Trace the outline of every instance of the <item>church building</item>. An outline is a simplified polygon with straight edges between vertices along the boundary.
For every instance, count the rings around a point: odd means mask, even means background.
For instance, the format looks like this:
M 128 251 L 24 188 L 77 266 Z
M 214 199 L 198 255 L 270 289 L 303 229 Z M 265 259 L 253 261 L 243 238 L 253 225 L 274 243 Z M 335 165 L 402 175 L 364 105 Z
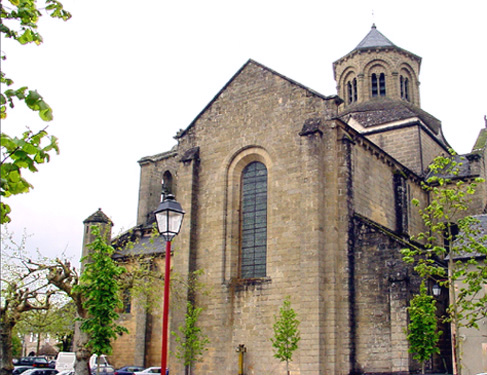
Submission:
M 362 41 L 350 52 L 332 64 L 338 92 L 329 96 L 321 94 L 253 60 L 247 61 L 187 127 L 176 134 L 177 144 L 173 149 L 140 159 L 140 181 L 137 226 L 115 240 L 118 245 L 129 239 L 139 239 L 135 246 L 120 249 L 117 257 L 122 261 L 137 253 L 154 256 L 154 269 L 162 271 L 166 254 L 163 240 L 148 247 L 154 221 L 154 214 L 163 194 L 172 193 L 185 211 L 181 233 L 173 240 L 172 271 L 180 280 L 190 280 L 193 272 L 201 270 L 198 281 L 205 288 L 189 294 L 196 306 L 203 308 L 198 323 L 210 341 L 200 363 L 195 364 L 194 373 L 209 375 L 238 374 L 239 357 L 238 348 L 244 348 L 244 374 L 249 375 L 282 374 L 286 366 L 275 358 L 271 340 L 275 318 L 287 295 L 297 315 L 301 339 L 289 367 L 293 375 L 404 374 L 420 369 L 409 353 L 405 330 L 408 322 L 407 305 L 419 286 L 419 280 L 410 266 L 403 263 L 400 250 L 406 247 L 411 236 L 423 230 L 423 221 L 411 202 L 414 197 L 425 203 L 428 198 L 421 185 L 427 176 L 428 166 L 436 156 L 448 153 L 450 146 L 443 135 L 441 122 L 421 108 L 419 78 L 421 57 L 397 46 L 380 33 L 374 25 Z M 161 308 L 149 313 L 133 298 L 120 320 L 131 331 L 115 341 L 112 361 L 115 366 L 131 365 L 160 366 L 161 330 Z M 486 177 L 487 128 L 483 128 L 471 153 L 465 155 L 462 178 Z M 448 327 L 442 327 L 446 332 L 442 337 L 441 352 L 428 363 L 429 371 L 444 373 L 451 370 L 451 353 Z M 184 319 L 184 304 L 171 296 L 170 330 L 175 331 Z M 473 198 L 470 214 L 487 214 L 487 191 L 484 183 Z M 171 375 L 184 374 L 184 367 L 173 355 L 169 355 Z M 440 308 L 446 306 L 446 292 L 439 297 Z M 174 351 L 176 343 L 172 336 L 169 349 Z M 91 218 L 99 221 L 103 213 L 97 213 Z M 89 217 L 84 225 L 93 223 Z

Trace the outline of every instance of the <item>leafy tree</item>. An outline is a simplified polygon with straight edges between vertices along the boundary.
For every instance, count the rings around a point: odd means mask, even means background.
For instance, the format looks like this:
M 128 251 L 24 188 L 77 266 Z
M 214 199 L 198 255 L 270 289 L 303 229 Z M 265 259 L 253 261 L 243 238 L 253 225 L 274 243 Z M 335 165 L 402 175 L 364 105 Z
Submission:
M 424 208 L 418 209 L 427 230 L 411 238 L 423 244 L 402 250 L 403 258 L 407 263 L 414 264 L 414 269 L 424 279 L 432 278 L 440 281 L 441 285 L 449 289 L 450 297 L 450 304 L 447 310 L 446 321 L 452 323 L 454 364 L 457 375 L 461 373 L 461 343 L 456 336 L 456 332 L 462 327 L 477 327 L 477 321 L 487 315 L 487 295 L 481 295 L 482 288 L 487 282 L 487 235 L 480 232 L 478 219 L 464 215 L 469 208 L 470 198 L 484 180 L 479 178 L 468 180 L 458 178 L 463 159 L 456 155 L 436 157 L 430 167 L 432 176 L 423 185 L 423 189 L 429 193 L 429 204 L 424 204 Z M 421 203 L 415 198 L 412 203 L 419 207 Z
M 23 237 L 22 242 L 17 244 L 9 233 L 2 233 L 1 262 L 1 276 L 0 283 L 1 287 L 0 310 L 0 358 L 1 364 L 0 375 L 10 374 L 13 369 L 12 359 L 13 355 L 13 335 L 14 329 L 26 313 L 33 311 L 44 310 L 49 310 L 51 303 L 51 297 L 57 292 L 48 282 L 46 278 L 46 269 L 32 266 L 25 257 L 25 237 Z
M 17 334 L 13 334 L 12 337 L 12 355 L 14 358 L 19 357 L 22 355 L 22 342 L 18 335 Z
M 35 334 L 37 337 L 37 343 L 36 354 L 39 355 L 41 341 L 43 336 L 49 335 L 56 338 L 61 344 L 61 348 L 64 349 L 65 345 L 69 346 L 74 333 L 74 321 L 76 317 L 73 304 L 65 301 L 52 302 L 48 310 L 37 310 L 26 312 L 17 326 L 17 332 L 23 335 L 30 334 Z M 67 347 L 65 351 L 70 351 Z
M 275 351 L 274 357 L 286 362 L 286 370 L 288 375 L 290 374 L 289 367 L 289 362 L 292 361 L 293 352 L 298 348 L 298 343 L 300 340 L 300 333 L 298 329 L 300 322 L 298 321 L 296 312 L 291 307 L 290 297 L 288 295 L 284 300 L 283 305 L 280 309 L 279 316 L 275 318 L 275 322 L 273 326 L 274 332 L 274 336 L 271 341 Z
M 75 371 L 77 375 L 90 375 L 89 360 L 92 354 L 96 353 L 93 347 L 94 344 L 102 354 L 110 354 L 112 349 L 110 343 L 118 334 L 126 330 L 122 327 L 118 326 L 115 322 L 118 317 L 117 309 L 122 307 L 122 292 L 127 291 L 141 301 L 145 299 L 150 302 L 142 304 L 145 309 L 154 307 L 151 296 L 145 298 L 145 293 L 154 293 L 160 290 L 160 286 L 156 285 L 157 280 L 161 280 L 159 273 L 154 270 L 151 260 L 138 257 L 134 260 L 134 266 L 127 271 L 111 258 L 115 249 L 108 244 L 100 229 L 94 225 L 91 229 L 96 238 L 91 245 L 91 254 L 83 259 L 84 268 L 80 278 L 76 269 L 67 262 L 56 259 L 54 263 L 49 266 L 48 278 L 50 283 L 66 293 L 69 298 L 73 301 L 78 319 L 82 326 L 74 346 L 76 351 Z M 106 324 L 109 328 L 101 327 L 100 324 Z M 107 317 L 102 316 L 104 310 L 107 314 Z
M 0 223 L 4 224 L 11 220 L 9 216 L 11 209 L 4 199 L 10 196 L 27 192 L 33 187 L 22 175 L 22 170 L 28 170 L 32 172 L 37 172 L 37 165 L 49 161 L 51 150 L 59 151 L 56 137 L 47 135 L 46 127 L 39 131 L 26 130 L 21 136 L 11 136 L 2 131 L 0 135 L 1 150 L 0 155 L 0 170 L 1 174 L 0 193 L 2 200 L 0 204 Z M 0 1 L 0 32 L 3 37 L 15 40 L 22 45 L 33 43 L 39 46 L 43 41 L 42 36 L 37 32 L 38 22 L 43 10 L 52 17 L 67 20 L 71 17 L 70 13 L 63 9 L 63 5 L 58 0 L 45 0 L 43 8 L 38 7 L 36 0 L 11 0 L 6 4 Z M 14 108 L 16 100 L 24 103 L 30 109 L 37 112 L 43 121 L 51 121 L 53 117 L 51 108 L 36 90 L 31 90 L 26 86 L 11 88 L 14 83 L 1 69 L 0 74 L 0 82 L 2 89 L 0 96 L 0 118 L 3 123 L 7 116 L 7 107 Z M 1 60 L 5 60 L 6 56 L 2 49 Z
M 176 358 L 180 359 L 185 367 L 186 375 L 191 375 L 191 370 L 192 366 L 195 362 L 200 361 L 203 354 L 207 349 L 205 348 L 209 341 L 208 337 L 202 332 L 201 328 L 196 325 L 203 308 L 196 308 L 191 302 L 187 302 L 187 311 L 185 315 L 185 319 L 184 324 L 178 327 L 179 334 L 172 332 L 170 333 L 176 337 L 177 348 L 175 354 Z
M 437 345 L 442 332 L 437 330 L 436 303 L 434 298 L 427 294 L 427 289 L 423 280 L 420 287 L 420 293 L 413 297 L 408 308 L 410 322 L 408 325 L 408 333 L 407 338 L 410 344 L 409 351 L 412 354 L 414 359 L 420 362 L 423 375 L 425 372 L 425 363 L 433 354 L 441 352 Z
M 56 345 L 59 351 L 63 351 L 68 352 L 72 351 L 76 314 L 76 310 L 73 301 L 70 301 L 56 311 L 57 319 L 53 325 L 53 330 L 51 333 L 56 339 L 57 343 Z
M 87 312 L 86 316 L 83 320 L 81 326 L 81 330 L 88 334 L 89 338 L 87 345 L 93 353 L 98 355 L 98 357 L 104 354 L 108 355 L 112 354 L 112 347 L 111 342 L 119 335 L 128 331 L 125 327 L 121 326 L 116 323 L 119 317 L 117 309 L 124 307 L 119 291 L 120 288 L 119 283 L 120 276 L 126 271 L 124 267 L 119 266 L 112 258 L 114 251 L 113 247 L 107 244 L 98 226 L 92 226 L 91 229 L 95 239 L 89 246 L 90 251 L 85 262 L 84 269 L 80 278 L 80 282 L 74 289 L 84 296 L 83 307 Z
M 89 360 L 95 349 L 104 354 L 110 354 L 111 350 L 107 336 L 114 338 L 116 334 L 126 330 L 113 323 L 118 317 L 116 311 L 121 305 L 120 290 L 127 287 L 130 291 L 136 285 L 141 284 L 140 280 L 151 280 L 157 273 L 149 266 L 137 268 L 132 272 L 126 272 L 112 260 L 113 248 L 107 244 L 98 227 L 91 227 L 96 239 L 91 245 L 92 254 L 84 259 L 85 266 L 81 277 L 69 261 L 42 259 L 32 259 L 25 251 L 25 235 L 21 244 L 16 244 L 12 235 L 6 231 L 6 227 L 2 227 L 2 260 L 1 285 L 2 289 L 1 308 L 1 351 L 2 367 L 0 375 L 8 374 L 13 368 L 12 361 L 12 330 L 26 312 L 35 309 L 49 309 L 52 305 L 50 297 L 56 293 L 65 294 L 71 301 L 57 310 L 58 319 L 68 324 L 64 326 L 55 324 L 55 330 L 68 339 L 72 334 L 72 324 L 75 319 L 85 324 L 76 343 L 76 355 L 75 370 L 78 375 L 90 375 Z M 71 318 L 75 310 L 76 319 Z M 10 241 L 13 245 L 7 246 Z

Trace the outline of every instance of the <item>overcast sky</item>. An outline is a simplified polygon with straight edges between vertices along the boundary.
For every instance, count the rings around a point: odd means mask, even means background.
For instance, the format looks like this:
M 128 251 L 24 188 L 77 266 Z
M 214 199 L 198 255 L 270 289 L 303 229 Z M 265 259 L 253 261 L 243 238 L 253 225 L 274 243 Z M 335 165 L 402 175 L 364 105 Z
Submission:
M 1 67 L 15 83 L 37 89 L 54 110 L 54 119 L 49 126 L 49 132 L 59 138 L 61 153 L 39 169 L 39 173 L 28 177 L 35 187 L 31 193 L 7 200 L 13 210 L 10 230 L 20 236 L 25 229 L 30 235 L 28 247 L 53 257 L 63 253 L 78 259 L 82 244 L 82 221 L 100 208 L 114 221 L 114 234 L 136 225 L 140 158 L 169 150 L 175 143 L 173 137 L 179 129 L 186 128 L 240 67 L 250 58 L 324 95 L 337 94 L 331 64 L 355 48 L 370 30 L 372 23 L 393 43 L 423 58 L 420 77 L 422 108 L 442 121 L 444 134 L 452 147 L 462 154 L 470 151 L 487 114 L 487 58 L 486 1 L 449 2 L 436 0 L 382 1 L 278 0 L 215 1 L 149 0 L 139 2 L 120 0 L 62 0 L 64 6 L 74 14 L 67 23 L 43 17 L 39 30 L 45 39 L 42 46 L 22 46 L 2 39 L 2 50 L 8 55 Z M 2 123 L 2 130 L 11 135 L 21 133 L 26 125 L 37 130 L 45 124 L 19 104 Z

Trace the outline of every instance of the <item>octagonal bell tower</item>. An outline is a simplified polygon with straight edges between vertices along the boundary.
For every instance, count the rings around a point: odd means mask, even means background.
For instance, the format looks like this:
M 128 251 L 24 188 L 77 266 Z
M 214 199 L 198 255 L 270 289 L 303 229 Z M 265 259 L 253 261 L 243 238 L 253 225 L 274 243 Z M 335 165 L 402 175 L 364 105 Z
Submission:
M 338 95 L 344 100 L 344 108 L 357 103 L 380 100 L 385 98 L 404 101 L 420 107 L 419 76 L 421 58 L 397 46 L 379 32 L 374 24 L 364 39 L 348 54 L 334 62 L 333 66 Z
M 421 58 L 397 46 L 388 39 L 373 25 L 368 34 L 353 50 L 333 64 L 338 95 L 344 100 L 339 109 L 339 118 L 369 139 L 401 163 L 420 176 L 427 172 L 427 167 L 434 157 L 447 151 L 449 147 L 442 133 L 441 122 L 420 107 L 419 77 Z

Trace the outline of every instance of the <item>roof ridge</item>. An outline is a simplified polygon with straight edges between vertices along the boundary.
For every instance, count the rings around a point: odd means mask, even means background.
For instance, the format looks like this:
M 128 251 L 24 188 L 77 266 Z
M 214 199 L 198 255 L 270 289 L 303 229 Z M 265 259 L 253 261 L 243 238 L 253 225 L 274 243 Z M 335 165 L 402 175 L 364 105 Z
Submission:
M 378 31 L 374 22 L 369 32 L 361 42 L 357 45 L 355 49 L 360 49 L 374 47 L 398 47 L 386 37 L 379 31 Z
M 252 64 L 257 66 L 267 71 L 272 74 L 277 76 L 285 80 L 291 84 L 297 86 L 306 91 L 324 100 L 328 100 L 343 101 L 336 94 L 327 96 L 320 93 L 294 80 L 289 78 L 282 74 L 250 58 L 227 82 L 198 114 L 186 128 L 178 133 L 175 138 L 178 139 L 183 137 L 190 128 L 192 128 L 197 121 L 202 115 L 218 98 L 230 85 L 245 69 L 248 65 Z

